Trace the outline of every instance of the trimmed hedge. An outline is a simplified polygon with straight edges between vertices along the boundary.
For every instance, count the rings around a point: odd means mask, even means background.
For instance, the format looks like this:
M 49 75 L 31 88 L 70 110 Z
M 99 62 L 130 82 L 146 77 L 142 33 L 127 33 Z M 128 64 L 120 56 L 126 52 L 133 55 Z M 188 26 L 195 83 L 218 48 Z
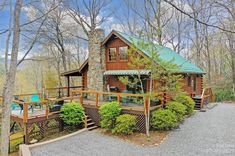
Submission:
M 170 110 L 171 112 L 175 113 L 176 116 L 178 121 L 182 121 L 184 118 L 184 116 L 186 112 L 186 106 L 178 102 L 174 101 L 171 101 L 166 104 L 166 109 Z
M 150 123 L 153 128 L 159 130 L 169 130 L 177 126 L 178 124 L 176 115 L 174 113 L 167 109 L 160 109 L 158 110 L 153 112 L 151 115 Z
M 71 125 L 77 125 L 83 122 L 83 119 L 85 115 L 84 108 L 79 104 L 81 103 L 77 103 L 73 102 L 72 103 L 68 103 L 62 106 L 61 108 L 60 117 L 66 124 Z
M 133 115 L 125 114 L 118 116 L 116 120 L 116 124 L 114 128 L 112 129 L 112 133 L 115 133 L 128 135 L 133 134 L 134 130 L 136 130 L 137 117 Z
M 116 119 L 120 114 L 121 113 L 121 109 L 117 102 L 109 102 L 111 103 L 107 103 L 100 106 L 99 111 L 99 112 L 101 116 L 101 120 L 100 125 L 101 123 L 101 128 L 110 129 L 110 131 L 113 127 L 114 129 Z
M 176 95 L 173 99 L 173 100 L 182 104 L 186 106 L 186 113 L 187 115 L 192 114 L 194 110 L 195 104 L 194 100 L 190 97 L 186 95 L 182 94 L 180 94 Z

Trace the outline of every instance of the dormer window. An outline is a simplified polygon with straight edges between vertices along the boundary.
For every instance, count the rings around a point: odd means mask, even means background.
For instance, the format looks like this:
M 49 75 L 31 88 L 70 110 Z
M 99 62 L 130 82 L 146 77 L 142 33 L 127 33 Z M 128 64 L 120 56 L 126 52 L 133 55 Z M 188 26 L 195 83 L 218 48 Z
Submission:
M 119 59 L 122 60 L 127 60 L 127 53 L 128 47 L 126 46 L 124 47 L 119 47 Z
M 116 61 L 116 48 L 109 48 L 109 61 Z

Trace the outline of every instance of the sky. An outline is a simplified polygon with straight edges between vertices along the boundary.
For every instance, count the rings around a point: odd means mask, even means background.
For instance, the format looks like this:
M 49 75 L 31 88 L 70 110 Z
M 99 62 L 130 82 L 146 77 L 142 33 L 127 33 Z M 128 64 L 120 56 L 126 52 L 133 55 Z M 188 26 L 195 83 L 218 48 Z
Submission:
M 119 27 L 117 23 L 115 23 L 115 21 L 117 22 L 114 17 L 117 12 L 121 12 L 124 11 L 121 6 L 123 5 L 124 1 L 122 0 L 112 0 L 110 6 L 111 7 L 110 14 L 112 11 L 112 15 L 110 16 L 108 24 L 102 26 L 102 27 L 104 26 L 106 31 L 106 35 L 112 28 L 117 28 Z M 4 30 L 8 29 L 10 15 L 10 11 L 9 4 L 8 6 L 1 10 L 0 11 L 0 32 L 2 32 Z M 0 58 L 3 57 L 4 57 L 5 50 L 6 40 L 8 33 L 3 33 L 5 34 L 0 34 Z M 20 23 L 22 24 L 26 22 L 27 22 L 27 15 L 25 9 L 22 9 L 21 14 L 21 18 Z M 19 50 L 19 55 L 18 57 L 19 59 L 23 57 L 25 51 Z M 2 0 L 0 0 L 0 5 L 2 4 Z M 14 0 L 13 1 L 13 10 L 14 8 Z M 26 3 L 23 3 L 23 7 L 25 7 L 24 4 Z M 20 48 L 23 49 L 22 45 Z M 11 47 L 11 42 L 10 45 L 9 47 Z
M 110 14 L 109 20 L 106 22 L 101 26 L 105 31 L 106 35 L 113 29 L 121 31 L 124 31 L 125 33 L 129 33 L 124 29 L 123 30 L 123 25 L 121 17 L 126 19 L 125 15 L 128 14 L 127 10 L 125 6 L 125 1 L 127 0 L 111 0 L 111 4 L 109 5 L 109 9 L 106 10 L 106 14 Z M 0 32 L 8 28 L 9 18 L 9 6 L 0 11 Z M 7 33 L 3 34 L 0 34 L 0 58 L 4 56 L 4 55 Z M 26 10 L 24 4 L 21 13 L 21 18 L 20 23 L 22 24 L 27 22 L 28 21 L 27 16 L 30 16 L 30 13 L 27 14 L 27 8 Z M 20 48 L 19 51 L 19 59 L 23 57 L 25 49 L 23 44 L 21 43 L 24 43 L 24 36 L 23 38 L 21 34 Z M 137 3 L 141 8 L 141 4 L 143 0 L 130 0 L 131 3 Z M 32 53 L 37 50 L 34 48 L 31 53 Z M 139 20 L 134 18 L 130 20 Z M 24 0 L 24 2 L 27 1 L 31 1 L 29 0 Z M 1 6 L 1 1 L 3 0 L 0 0 L 0 4 Z M 167 45 L 168 47 L 171 45 Z M 13 5 L 14 7 L 14 2 Z M 136 24 L 137 25 L 140 23 Z M 11 43 L 10 46 L 11 48 Z

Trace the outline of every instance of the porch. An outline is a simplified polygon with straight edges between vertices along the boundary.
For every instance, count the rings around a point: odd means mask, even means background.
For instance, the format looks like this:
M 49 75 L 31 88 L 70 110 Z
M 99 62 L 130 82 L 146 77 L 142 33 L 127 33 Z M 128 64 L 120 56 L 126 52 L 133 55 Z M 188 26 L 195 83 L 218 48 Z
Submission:
M 56 88 L 44 89 L 43 92 L 38 94 L 40 97 L 40 101 L 34 102 L 28 100 L 22 101 L 21 99 L 29 99 L 28 97 L 36 94 L 26 94 L 16 95 L 20 98 L 12 101 L 17 105 L 22 105 L 22 111 L 19 107 L 12 109 L 11 118 L 13 123 L 11 128 L 11 132 L 14 132 L 14 126 L 18 125 L 21 129 L 24 134 L 25 142 L 28 143 L 35 138 L 39 140 L 45 136 L 48 132 L 52 133 L 61 131 L 64 129 L 64 125 L 60 118 L 60 108 L 63 104 L 69 102 L 73 101 L 81 103 L 85 110 L 86 114 L 84 121 L 84 125 L 85 127 L 89 126 L 90 122 L 94 122 L 94 125 L 100 126 L 100 122 L 99 107 L 105 103 L 115 101 L 119 104 L 122 109 L 122 113 L 131 114 L 137 116 L 137 125 L 139 132 L 145 133 L 145 117 L 147 113 L 165 106 L 164 105 L 171 97 L 164 93 L 154 94 L 155 98 L 151 97 L 141 94 L 121 93 L 113 92 L 107 92 L 89 91 L 67 87 L 60 88 Z M 209 102 L 213 101 L 213 94 L 211 88 L 205 88 L 201 97 L 197 97 L 201 99 L 199 103 L 199 109 L 203 108 L 203 105 Z M 61 90 L 70 94 L 60 97 L 57 94 L 61 93 Z M 42 95 L 54 95 L 52 98 L 51 96 L 45 97 Z M 51 107 L 51 105 L 56 105 L 56 109 Z M 63 101 L 62 105 L 58 105 L 62 102 Z

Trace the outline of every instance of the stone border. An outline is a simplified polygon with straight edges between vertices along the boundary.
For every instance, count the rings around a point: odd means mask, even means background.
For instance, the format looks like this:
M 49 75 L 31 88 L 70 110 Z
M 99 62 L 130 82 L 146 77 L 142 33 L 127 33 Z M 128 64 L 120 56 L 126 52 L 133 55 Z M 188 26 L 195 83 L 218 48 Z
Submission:
M 83 129 L 78 131 L 64 136 L 61 136 L 61 137 L 46 141 L 30 145 L 23 144 L 19 146 L 19 156 L 32 156 L 31 151 L 30 153 L 30 149 L 36 147 L 52 143 L 58 141 L 71 137 L 75 135 L 79 134 L 88 130 L 89 129 L 85 128 Z

